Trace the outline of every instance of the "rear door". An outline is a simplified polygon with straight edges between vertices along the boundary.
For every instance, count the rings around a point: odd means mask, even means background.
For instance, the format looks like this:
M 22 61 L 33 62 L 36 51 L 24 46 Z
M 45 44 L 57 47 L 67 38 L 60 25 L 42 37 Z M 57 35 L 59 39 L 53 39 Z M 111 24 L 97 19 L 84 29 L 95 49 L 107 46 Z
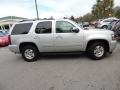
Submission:
M 10 31 L 11 35 L 11 44 L 14 45 L 18 45 L 19 44 L 21 39 L 24 41 L 26 37 L 27 39 L 28 35 L 28 34 L 33 24 L 32 22 L 28 22 L 26 23 L 21 23 L 15 24 L 11 29 L 11 33 Z
M 54 52 L 53 43 L 53 30 L 52 29 L 53 27 L 52 22 L 54 21 L 41 21 L 43 22 L 39 22 L 36 26 L 35 31 L 35 42 L 36 40 L 38 44 L 37 44 L 40 50 L 40 52 Z

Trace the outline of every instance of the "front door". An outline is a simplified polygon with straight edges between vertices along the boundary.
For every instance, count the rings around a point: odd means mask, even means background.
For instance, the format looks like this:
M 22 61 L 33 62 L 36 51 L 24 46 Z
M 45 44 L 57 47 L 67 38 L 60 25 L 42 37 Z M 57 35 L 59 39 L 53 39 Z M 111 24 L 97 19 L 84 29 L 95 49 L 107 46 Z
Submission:
M 54 36 L 54 43 L 56 52 L 61 52 L 76 51 L 80 51 L 82 49 L 83 43 L 83 32 L 79 30 L 79 31 L 80 32 L 76 33 L 71 30 L 74 28 L 79 28 L 77 27 L 73 24 L 71 22 L 65 21 L 56 21 L 55 30 L 56 30 Z

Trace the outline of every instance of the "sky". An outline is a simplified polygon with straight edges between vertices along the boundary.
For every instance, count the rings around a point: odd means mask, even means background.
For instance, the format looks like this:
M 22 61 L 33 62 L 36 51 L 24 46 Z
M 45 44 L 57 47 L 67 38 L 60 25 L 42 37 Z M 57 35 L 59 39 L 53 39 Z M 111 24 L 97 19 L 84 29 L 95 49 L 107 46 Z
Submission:
M 93 6 L 96 2 L 96 0 L 37 0 L 38 9 L 39 13 L 39 17 L 42 18 L 48 18 L 52 16 L 55 18 L 60 18 L 73 16 L 77 17 L 85 15 L 87 13 L 91 12 L 92 5 Z M 27 18 L 33 19 L 31 18 L 36 18 L 36 14 L 35 3 L 34 1 L 36 0 L 0 0 L 0 17 L 11 16 L 15 16 Z M 116 6 L 120 6 L 120 0 L 114 0 L 114 5 Z

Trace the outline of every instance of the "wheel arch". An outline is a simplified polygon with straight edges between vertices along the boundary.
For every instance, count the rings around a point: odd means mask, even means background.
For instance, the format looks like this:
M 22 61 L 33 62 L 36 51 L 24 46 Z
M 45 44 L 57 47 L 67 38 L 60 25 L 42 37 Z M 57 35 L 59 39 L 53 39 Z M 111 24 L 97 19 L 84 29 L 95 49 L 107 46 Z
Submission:
M 108 29 L 108 25 L 104 25 L 101 27 L 103 30 L 103 27 L 107 27 Z
M 109 42 L 107 40 L 101 39 L 96 39 L 88 41 L 87 45 L 86 50 L 87 51 L 90 45 L 91 44 L 95 42 L 103 42 L 105 44 L 107 52 L 109 52 L 110 46 L 109 47 Z
M 38 52 L 39 50 L 36 44 L 32 42 L 22 42 L 21 44 L 20 42 L 19 49 L 21 54 L 22 48 L 22 47 L 27 46 L 35 46 L 33 47 L 37 48 Z

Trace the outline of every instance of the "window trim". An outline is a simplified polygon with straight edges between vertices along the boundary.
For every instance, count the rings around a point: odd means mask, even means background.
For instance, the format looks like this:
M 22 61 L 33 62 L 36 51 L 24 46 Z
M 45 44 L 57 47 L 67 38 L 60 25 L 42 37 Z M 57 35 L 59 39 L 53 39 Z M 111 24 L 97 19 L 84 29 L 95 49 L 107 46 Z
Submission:
M 13 26 L 11 33 L 11 35 L 25 35 L 29 34 L 30 31 L 33 25 L 33 22 L 29 22 L 25 23 L 18 23 Z M 25 24 L 30 24 L 32 25 L 28 28 L 30 28 L 28 32 L 26 33 L 28 34 L 20 34 L 22 33 L 13 34 L 13 31 L 16 25 L 24 25 Z
M 57 22 L 67 22 L 71 24 L 72 25 L 77 28 L 75 25 L 68 21 L 56 21 L 55 26 L 55 33 L 61 34 L 57 32 L 56 27 Z M 72 32 L 67 32 L 66 34 L 69 33 L 74 33 Z M 64 33 L 65 34 L 64 32 L 61 32 L 62 35 Z
M 35 34 L 39 34 L 37 35 L 42 34 L 51 34 L 52 32 L 52 26 L 53 22 L 51 21 L 40 21 L 42 22 L 38 22 L 36 25 L 35 30 L 34 29 Z M 40 23 L 44 23 L 45 22 L 50 22 L 51 24 L 51 32 L 49 33 L 36 33 L 37 25 Z

